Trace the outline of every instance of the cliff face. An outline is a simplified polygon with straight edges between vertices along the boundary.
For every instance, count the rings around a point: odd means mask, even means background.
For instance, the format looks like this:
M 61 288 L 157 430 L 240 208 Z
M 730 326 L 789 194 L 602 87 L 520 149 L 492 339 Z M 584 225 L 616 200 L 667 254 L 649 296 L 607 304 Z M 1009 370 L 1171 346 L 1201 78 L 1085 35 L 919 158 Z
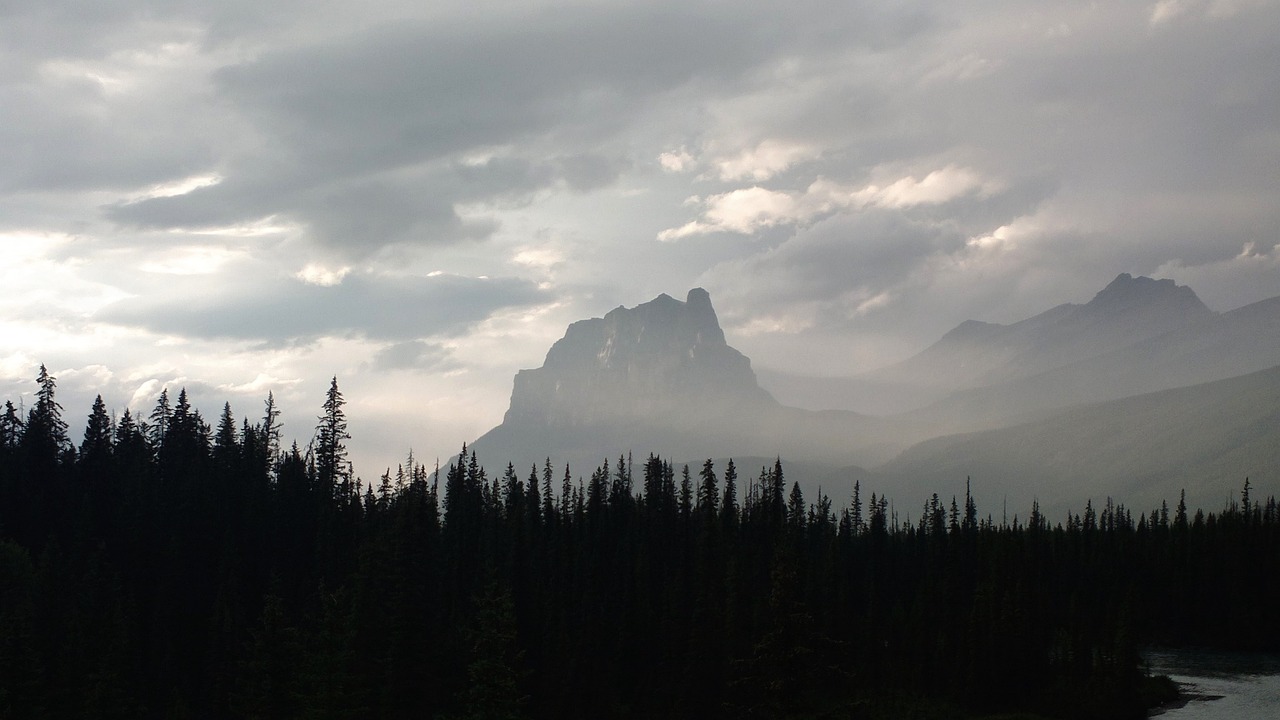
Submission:
M 559 426 L 582 425 L 608 420 L 657 418 L 659 413 L 688 412 L 703 406 L 747 406 L 773 403 L 771 398 L 758 385 L 748 359 L 727 344 L 707 291 L 695 287 L 683 303 L 665 294 L 631 309 L 620 307 L 602 317 L 573 323 L 549 351 L 541 368 L 521 371 L 516 375 L 512 399 L 503 423 L 540 422 Z

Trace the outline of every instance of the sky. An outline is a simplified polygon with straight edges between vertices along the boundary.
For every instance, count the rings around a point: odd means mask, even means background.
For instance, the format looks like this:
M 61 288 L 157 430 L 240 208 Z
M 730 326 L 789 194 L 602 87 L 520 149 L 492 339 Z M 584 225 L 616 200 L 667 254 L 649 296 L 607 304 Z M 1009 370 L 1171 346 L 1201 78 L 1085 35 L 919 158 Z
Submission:
M 282 407 L 285 439 L 309 442 L 331 377 L 348 400 L 354 470 L 368 480 L 413 452 L 430 464 L 502 421 L 516 370 L 537 366 L 570 322 L 702 285 L 710 292 L 729 340 L 760 368 L 810 375 L 849 375 L 908 357 L 966 318 L 1010 323 L 1064 302 L 1085 302 L 1120 272 L 1176 279 L 1217 311 L 1280 295 L 1280 4 L 1265 0 L 842 2 L 429 2 L 0 0 L 0 397 L 29 405 L 39 364 L 50 367 L 76 441 L 95 393 L 115 412 L 148 413 L 162 388 L 184 389 L 210 422 L 228 401 L 236 418 L 259 419 L 269 391 Z

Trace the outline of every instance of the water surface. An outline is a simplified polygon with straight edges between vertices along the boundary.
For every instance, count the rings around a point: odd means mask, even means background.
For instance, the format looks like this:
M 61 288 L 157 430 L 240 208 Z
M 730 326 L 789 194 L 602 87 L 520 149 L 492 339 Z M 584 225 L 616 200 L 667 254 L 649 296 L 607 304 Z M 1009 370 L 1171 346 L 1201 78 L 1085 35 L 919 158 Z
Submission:
M 1166 709 L 1160 716 L 1162 720 L 1214 720 L 1218 719 L 1259 720 L 1275 720 L 1280 717 L 1280 656 L 1196 651 L 1169 651 L 1162 650 L 1145 653 L 1153 674 L 1166 674 L 1181 685 L 1184 693 L 1193 697 L 1184 706 Z

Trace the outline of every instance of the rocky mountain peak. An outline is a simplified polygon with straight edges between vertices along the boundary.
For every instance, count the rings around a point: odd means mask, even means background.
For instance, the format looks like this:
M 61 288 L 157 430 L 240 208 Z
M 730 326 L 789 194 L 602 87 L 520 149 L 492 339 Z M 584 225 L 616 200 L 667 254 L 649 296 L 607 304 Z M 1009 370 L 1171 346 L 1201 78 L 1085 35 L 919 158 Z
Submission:
M 633 308 L 618 307 L 602 317 L 575 322 L 551 348 L 541 368 L 518 372 L 505 422 L 527 420 L 565 424 L 587 423 L 617 416 L 665 412 L 698 404 L 772 402 L 758 385 L 748 359 L 727 344 L 707 290 L 694 287 L 683 302 L 664 294 Z
M 1212 314 L 1190 287 L 1177 285 L 1172 279 L 1154 279 L 1143 276 L 1134 277 L 1128 273 L 1121 273 L 1082 308 L 1095 313 L 1125 313 L 1155 309 L 1187 315 Z

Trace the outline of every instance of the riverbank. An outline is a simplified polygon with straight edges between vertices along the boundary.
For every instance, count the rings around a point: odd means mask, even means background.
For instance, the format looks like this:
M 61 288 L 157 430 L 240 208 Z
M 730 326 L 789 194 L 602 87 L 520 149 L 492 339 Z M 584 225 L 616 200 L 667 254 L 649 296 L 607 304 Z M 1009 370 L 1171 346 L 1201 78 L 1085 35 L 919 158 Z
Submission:
M 1196 683 L 1175 681 L 1178 695 L 1176 699 L 1159 705 L 1151 709 L 1148 717 L 1154 717 L 1164 715 L 1172 711 L 1186 707 L 1190 702 L 1205 702 L 1224 699 L 1225 695 L 1202 692 Z
M 1216 720 L 1220 718 L 1235 720 L 1269 720 L 1280 716 L 1280 656 L 1273 655 L 1194 650 L 1161 650 L 1148 651 L 1144 656 L 1152 673 L 1166 674 L 1177 684 L 1179 695 L 1176 701 L 1164 704 L 1152 711 L 1151 716 L 1158 716 L 1166 720 Z

